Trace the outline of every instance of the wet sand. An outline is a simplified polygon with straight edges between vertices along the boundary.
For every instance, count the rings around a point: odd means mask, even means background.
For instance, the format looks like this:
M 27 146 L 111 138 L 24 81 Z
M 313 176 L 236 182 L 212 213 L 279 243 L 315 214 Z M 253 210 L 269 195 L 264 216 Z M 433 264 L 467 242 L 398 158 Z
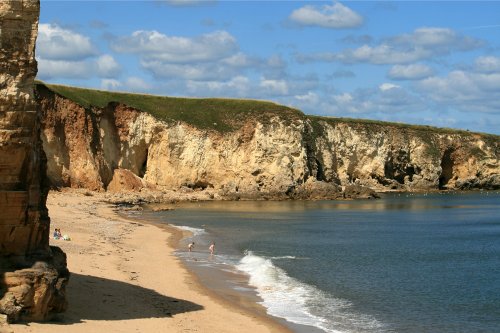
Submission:
M 253 309 L 241 306 L 218 296 L 216 292 L 206 289 L 195 276 L 188 271 L 173 253 L 175 244 L 183 234 L 169 227 L 161 228 L 153 225 L 126 220 L 115 213 L 113 207 L 104 203 L 102 194 L 86 195 L 84 191 L 50 192 L 47 204 L 51 218 L 51 229 L 57 228 L 71 237 L 71 241 L 51 240 L 51 244 L 62 248 L 68 257 L 68 267 L 72 274 L 67 290 L 69 304 L 68 311 L 49 323 L 10 324 L 10 330 L 16 332 L 139 332 L 290 332 L 285 326 L 265 315 L 257 303 Z

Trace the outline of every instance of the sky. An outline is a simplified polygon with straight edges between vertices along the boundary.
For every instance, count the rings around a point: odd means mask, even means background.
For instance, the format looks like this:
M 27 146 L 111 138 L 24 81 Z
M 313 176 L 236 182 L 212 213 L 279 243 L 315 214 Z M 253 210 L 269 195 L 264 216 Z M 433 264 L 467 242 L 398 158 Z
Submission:
M 59 1 L 41 0 L 41 12 L 37 44 L 38 78 L 44 82 L 100 89 L 174 96 L 246 98 L 268 100 L 300 109 L 306 114 L 369 119 L 446 127 L 500 134 L 500 1 L 228 1 L 204 0 L 108 1 Z

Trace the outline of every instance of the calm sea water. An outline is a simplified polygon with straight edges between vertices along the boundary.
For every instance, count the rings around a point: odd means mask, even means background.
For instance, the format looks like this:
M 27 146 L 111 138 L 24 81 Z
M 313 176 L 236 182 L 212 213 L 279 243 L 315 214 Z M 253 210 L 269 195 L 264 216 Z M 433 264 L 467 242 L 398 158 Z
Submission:
M 147 217 L 163 221 L 194 231 L 193 239 L 196 243 L 196 253 L 189 254 L 183 249 L 178 252 L 181 257 L 197 258 L 196 262 L 202 265 L 228 270 L 234 269 L 249 274 L 251 285 L 255 287 L 269 313 L 295 323 L 313 326 L 327 332 L 500 332 L 500 194 L 491 192 L 469 194 L 389 195 L 379 200 L 338 202 L 216 202 L 182 204 L 177 210 L 158 213 L 146 212 Z M 216 241 L 217 255 L 209 258 L 207 248 L 210 241 Z

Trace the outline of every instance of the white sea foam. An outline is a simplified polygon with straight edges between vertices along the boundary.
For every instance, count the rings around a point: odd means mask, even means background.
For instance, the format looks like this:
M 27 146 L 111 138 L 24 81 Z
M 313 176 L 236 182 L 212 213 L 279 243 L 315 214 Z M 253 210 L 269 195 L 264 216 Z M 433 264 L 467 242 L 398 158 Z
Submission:
M 311 258 L 304 257 L 288 256 L 274 256 L 276 257 L 272 257 L 269 259 L 276 260 L 284 259 L 295 260 L 302 260 L 309 259 Z
M 287 275 L 285 271 L 273 264 L 271 259 L 255 255 L 249 250 L 246 254 L 241 260 L 237 267 L 250 276 L 249 283 L 256 288 L 259 295 L 264 301 L 260 302 L 267 308 L 268 313 L 274 316 L 283 318 L 293 323 L 313 326 L 330 333 L 345 332 L 377 332 L 383 327 L 377 320 L 369 316 L 357 314 L 350 310 L 351 304 L 346 301 L 335 298 L 310 285 L 301 282 Z
M 187 226 L 183 226 L 170 224 L 172 226 L 179 229 L 190 232 L 192 233 L 193 237 L 199 236 L 205 234 L 206 232 L 204 229 L 191 227 Z

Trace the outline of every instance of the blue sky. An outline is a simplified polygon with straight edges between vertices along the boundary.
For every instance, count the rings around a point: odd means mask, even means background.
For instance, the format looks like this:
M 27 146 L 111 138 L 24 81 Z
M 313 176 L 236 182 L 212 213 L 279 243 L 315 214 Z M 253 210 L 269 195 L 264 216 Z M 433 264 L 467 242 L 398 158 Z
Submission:
M 204 97 L 209 96 L 264 99 L 299 108 L 307 114 L 374 119 L 457 128 L 500 134 L 500 2 L 458 1 L 393 1 L 389 2 L 371 1 L 200 1 L 194 0 L 144 1 L 52 1 L 42 0 L 37 53 L 39 64 L 38 78 L 46 82 L 110 90 L 141 92 L 164 95 Z

